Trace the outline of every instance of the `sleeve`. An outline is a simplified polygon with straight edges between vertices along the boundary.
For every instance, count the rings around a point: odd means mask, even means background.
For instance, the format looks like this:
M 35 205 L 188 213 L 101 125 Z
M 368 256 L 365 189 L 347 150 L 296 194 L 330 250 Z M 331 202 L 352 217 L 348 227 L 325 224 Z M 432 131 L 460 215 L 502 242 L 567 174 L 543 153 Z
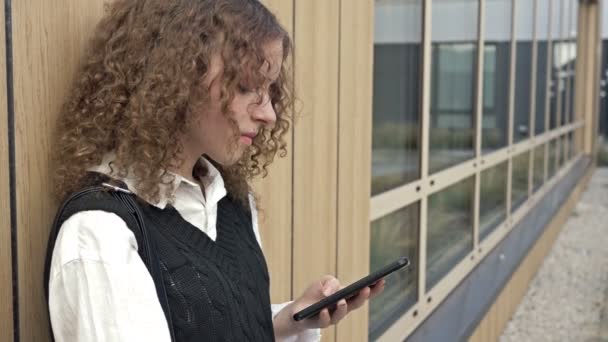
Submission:
M 320 329 L 310 329 L 295 335 L 291 336 L 283 341 L 280 342 L 316 342 L 321 341 Z M 250 192 L 249 196 L 249 200 L 252 216 L 252 224 L 255 236 L 259 244 L 262 249 L 262 244 L 259 231 L 258 222 L 257 209 L 256 205 L 255 200 L 252 194 Z M 279 304 L 272 304 L 272 314 L 273 318 L 284 308 L 292 302 L 287 302 Z
M 154 283 L 147 269 L 137 252 L 137 245 L 135 237 L 124 221 L 117 215 L 103 211 L 84 211 L 74 215 L 62 224 L 53 253 L 49 285 L 49 310 L 54 337 L 57 342 L 90 341 L 147 341 L 170 342 L 170 335 L 166 320 L 156 293 Z

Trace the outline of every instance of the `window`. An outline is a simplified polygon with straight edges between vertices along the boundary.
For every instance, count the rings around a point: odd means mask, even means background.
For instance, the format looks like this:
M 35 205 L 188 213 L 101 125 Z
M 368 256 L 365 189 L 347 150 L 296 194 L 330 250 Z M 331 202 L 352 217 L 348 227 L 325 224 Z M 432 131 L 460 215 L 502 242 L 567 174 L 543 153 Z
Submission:
M 535 148 L 534 151 L 533 177 L 533 192 L 536 192 L 544 183 L 545 159 L 545 145 L 540 145 Z
M 512 194 L 511 211 L 513 212 L 519 208 L 524 203 L 528 197 L 529 172 L 530 156 L 530 152 L 525 152 L 513 158 L 512 177 Z
M 482 129 L 482 146 L 483 154 L 506 146 L 507 142 L 510 63 L 511 20 L 512 0 L 495 0 L 486 3 L 485 24 L 484 62 L 483 69 L 483 106 Z
M 429 166 L 430 172 L 436 172 L 474 157 L 475 78 L 476 51 L 478 16 L 478 2 L 474 0 L 455 0 L 453 1 L 436 1 L 432 7 L 432 60 L 431 83 L 430 144 Z
M 369 328 L 370 340 L 375 339 L 389 326 L 412 306 L 416 302 L 418 289 L 417 282 L 418 248 L 419 204 L 416 203 L 372 222 L 371 229 L 371 254 L 370 267 L 371 271 L 375 271 L 402 256 L 407 256 L 411 263 L 409 267 L 402 271 L 394 273 L 387 277 L 385 290 L 370 303 Z
M 534 1 L 521 1 L 517 3 L 516 20 L 516 65 L 515 88 L 514 122 L 513 133 L 513 142 L 516 143 L 530 137 L 530 104 L 532 85 L 532 55 L 534 24 Z
M 545 132 L 546 128 L 545 118 L 547 94 L 547 68 L 549 28 L 549 0 L 537 0 L 536 30 L 537 34 L 537 58 L 536 73 L 537 77 L 536 82 L 535 123 L 535 134 L 539 135 Z
M 472 250 L 473 244 L 472 226 L 473 222 L 472 216 L 474 185 L 474 177 L 470 177 L 430 196 L 428 200 L 428 212 L 426 276 L 426 291 L 430 290 L 446 274 Z
M 422 25 L 422 0 L 381 1 L 377 0 L 375 4 L 373 107 L 372 160 L 372 196 L 417 179 L 420 173 L 419 146 L 420 114 L 421 53 Z
M 504 162 L 487 170 L 485 170 L 481 173 L 480 188 L 480 217 L 479 240 L 480 242 L 491 233 L 498 225 L 504 221 L 506 217 L 507 179 L 507 162 Z

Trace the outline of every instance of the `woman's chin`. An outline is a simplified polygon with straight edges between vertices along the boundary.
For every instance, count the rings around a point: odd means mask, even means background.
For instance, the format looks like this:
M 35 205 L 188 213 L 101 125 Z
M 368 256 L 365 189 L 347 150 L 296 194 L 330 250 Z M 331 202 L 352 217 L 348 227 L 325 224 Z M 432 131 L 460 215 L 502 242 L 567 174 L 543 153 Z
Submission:
M 240 148 L 239 150 L 232 153 L 227 153 L 220 156 L 216 156 L 214 159 L 214 156 L 210 156 L 213 160 L 224 167 L 229 167 L 234 165 L 238 163 L 243 156 L 243 152 Z

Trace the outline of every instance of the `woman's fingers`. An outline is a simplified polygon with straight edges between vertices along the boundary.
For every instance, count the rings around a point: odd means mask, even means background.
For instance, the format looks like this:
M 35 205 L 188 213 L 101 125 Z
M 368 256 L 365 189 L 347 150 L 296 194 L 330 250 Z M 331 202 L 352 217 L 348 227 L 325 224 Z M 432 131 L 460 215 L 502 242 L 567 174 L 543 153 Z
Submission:
M 382 279 L 381 280 L 371 287 L 371 291 L 369 299 L 371 299 L 378 295 L 384 290 L 385 285 L 385 281 L 386 280 Z
M 337 304 L 336 308 L 332 314 L 331 317 L 331 324 L 336 324 L 346 316 L 348 312 L 348 305 L 346 300 L 345 299 L 341 299 Z
M 370 299 L 376 296 L 383 291 L 385 284 L 384 278 L 372 286 L 363 288 L 356 296 L 348 299 L 341 299 L 336 305 L 335 309 L 323 308 L 315 318 L 310 318 L 307 322 L 310 327 L 318 327 L 322 329 L 336 324 L 344 318 L 348 313 L 361 307 Z M 302 298 L 308 298 L 306 301 L 316 302 L 320 296 L 328 297 L 342 288 L 338 279 L 330 275 L 326 275 L 311 285 Z
M 318 316 L 318 322 L 319 328 L 323 329 L 328 327 L 331 323 L 331 314 L 330 316 L 329 311 L 326 307 L 320 311 L 320 312 Z
M 348 300 L 348 310 L 349 312 L 353 310 L 357 309 L 363 305 L 369 298 L 371 292 L 369 287 L 365 287 L 354 297 Z

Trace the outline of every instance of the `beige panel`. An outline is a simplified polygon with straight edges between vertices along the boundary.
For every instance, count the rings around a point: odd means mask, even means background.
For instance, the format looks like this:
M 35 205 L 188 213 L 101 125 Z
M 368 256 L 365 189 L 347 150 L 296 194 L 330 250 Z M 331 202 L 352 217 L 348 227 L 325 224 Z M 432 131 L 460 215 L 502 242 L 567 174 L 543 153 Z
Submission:
M 8 130 L 6 74 L 5 25 L 5 14 L 4 1 L 0 1 L 0 49 L 0 200 L 0 243 L 0 341 L 10 341 L 13 337 L 13 319 L 12 304 L 13 298 L 12 287 L 11 233 L 10 222 L 10 207 L 9 198 L 10 194 L 9 183 Z
M 293 157 L 292 130 L 284 138 L 287 143 L 287 156 L 283 158 L 276 157 L 275 161 L 269 169 L 268 177 L 255 182 L 254 187 L 260 197 L 259 210 L 259 222 L 264 249 L 264 253 L 267 261 L 271 278 L 271 298 L 273 303 L 278 303 L 290 300 L 292 296 L 291 292 L 292 288 L 292 252 L 292 165 Z M 274 0 L 265 0 L 264 2 L 279 19 L 286 29 L 293 35 L 293 5 L 292 1 Z
M 339 0 L 295 0 L 295 9 L 296 55 L 295 62 L 296 92 L 302 103 L 296 104 L 296 110 L 301 109 L 301 115 L 295 124 L 294 139 L 294 213 L 293 282 L 294 296 L 299 296 L 308 284 L 325 274 L 336 274 L 336 264 L 337 156 L 338 106 L 338 58 Z M 335 339 L 334 328 L 323 331 L 325 341 L 331 341 Z
M 340 68 L 338 154 L 338 239 L 337 245 L 338 255 L 337 274 L 343 284 L 351 283 L 369 272 L 370 259 L 370 232 L 369 215 L 371 168 L 372 87 L 373 31 L 373 0 L 352 0 L 347 2 L 341 0 Z M 337 326 L 337 341 L 367 341 L 368 331 L 368 305 L 352 313 Z
M 47 313 L 43 291 L 43 267 L 48 234 L 57 203 L 51 201 L 51 181 L 49 177 L 49 154 L 51 146 L 51 131 L 61 105 L 66 95 L 85 43 L 102 13 L 102 0 L 68 1 L 31 0 L 27 1 L 13 1 L 13 46 L 16 135 L 16 165 L 19 280 L 20 327 L 21 341 L 48 341 Z
M 586 21 L 579 22 L 579 29 L 582 24 L 585 30 L 579 32 L 579 37 L 584 37 L 584 42 L 583 49 L 577 59 L 582 60 L 583 68 L 583 72 L 577 75 L 577 79 L 581 79 L 584 88 L 582 102 L 583 100 L 583 112 L 580 114 L 584 116 L 585 123 L 585 127 L 583 131 L 583 149 L 584 153 L 594 155 L 594 142 L 596 135 L 597 129 L 594 112 L 599 93 L 595 82 L 599 74 L 598 69 L 599 57 L 598 45 L 599 35 L 598 8 L 597 4 L 586 4 L 581 3 L 579 9 L 586 17 Z
M 562 205 L 559 211 L 551 221 L 538 241 L 530 251 L 518 268 L 514 273 L 484 318 L 471 336 L 468 342 L 481 342 L 498 340 L 511 317 L 517 308 L 523 297 L 527 292 L 528 286 L 533 279 L 535 274 L 553 245 L 563 226 L 588 183 L 594 171 L 594 168 L 589 168 L 569 197 L 566 203 Z

